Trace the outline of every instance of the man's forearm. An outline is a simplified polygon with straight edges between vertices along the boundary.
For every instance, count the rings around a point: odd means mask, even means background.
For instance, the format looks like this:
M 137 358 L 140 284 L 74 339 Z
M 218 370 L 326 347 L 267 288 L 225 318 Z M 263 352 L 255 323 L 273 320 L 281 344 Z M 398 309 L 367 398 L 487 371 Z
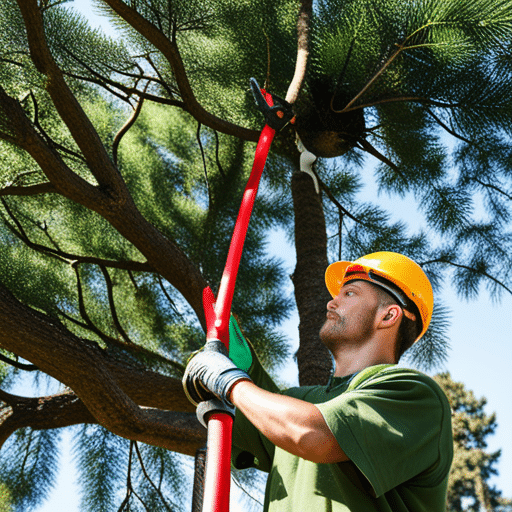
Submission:
M 239 381 L 232 387 L 230 394 L 230 400 L 247 418 L 256 428 L 275 445 L 293 454 L 318 463 L 334 463 L 348 460 L 326 423 L 318 408 L 314 405 L 298 399 L 265 391 L 250 381 Z

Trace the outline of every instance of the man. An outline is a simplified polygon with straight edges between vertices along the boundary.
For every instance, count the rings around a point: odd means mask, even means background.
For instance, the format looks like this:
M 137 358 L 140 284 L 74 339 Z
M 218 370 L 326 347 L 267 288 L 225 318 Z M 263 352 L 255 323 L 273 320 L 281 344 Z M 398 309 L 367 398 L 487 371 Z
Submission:
M 365 256 L 353 262 L 338 262 L 329 266 L 326 273 L 326 284 L 333 298 L 327 305 L 326 320 L 320 332 L 321 339 L 334 356 L 335 370 L 327 386 L 300 387 L 280 392 L 253 356 L 247 373 L 241 370 L 223 354 L 201 353 L 190 361 L 184 380 L 185 391 L 193 401 L 207 400 L 213 395 L 237 407 L 233 433 L 233 464 L 238 468 L 255 467 L 269 472 L 264 509 L 270 511 L 360 511 L 433 512 L 445 510 L 447 481 L 453 455 L 450 408 L 446 397 L 433 380 L 419 372 L 395 366 L 402 353 L 425 333 L 432 315 L 433 297 L 431 285 L 420 267 L 407 257 L 395 253 L 381 252 Z

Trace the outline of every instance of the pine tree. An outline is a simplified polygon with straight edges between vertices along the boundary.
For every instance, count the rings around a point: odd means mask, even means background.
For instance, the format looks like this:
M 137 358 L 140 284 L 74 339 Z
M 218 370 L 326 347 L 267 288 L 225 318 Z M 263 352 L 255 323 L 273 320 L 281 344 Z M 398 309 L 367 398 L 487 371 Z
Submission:
M 205 439 L 179 381 L 188 355 L 203 344 L 202 289 L 218 286 L 241 196 L 263 120 L 247 87 L 251 76 L 283 98 L 294 74 L 297 46 L 310 57 L 304 82 L 293 94 L 297 123 L 279 133 L 268 161 L 247 239 L 233 307 L 267 368 L 275 371 L 290 349 L 279 328 L 293 304 L 281 291 L 286 280 L 282 264 L 269 256 L 264 240 L 270 229 L 282 228 L 295 244 L 297 263 L 292 279 L 300 322 L 297 360 L 301 385 L 326 381 L 331 362 L 317 335 L 328 296 L 322 277 L 329 260 L 356 257 L 377 250 L 396 250 L 421 263 L 437 290 L 450 276 L 462 297 L 474 297 L 484 283 L 495 297 L 510 291 L 510 104 L 509 55 L 512 27 L 512 1 L 480 0 L 369 1 L 327 0 L 320 2 L 289 0 L 134 1 L 96 0 L 95 7 L 117 27 L 116 38 L 94 29 L 64 1 L 0 0 L 0 242 L 0 336 L 2 381 L 0 419 L 1 479 L 18 511 L 33 507 L 46 497 L 41 480 L 51 486 L 58 449 L 57 427 L 88 424 L 76 432 L 77 454 L 84 468 L 84 510 L 176 505 L 172 482 L 180 482 L 178 459 L 167 450 L 192 455 Z M 381 192 L 413 196 L 425 216 L 425 230 L 410 236 L 405 223 L 391 223 L 387 212 L 357 199 L 370 162 L 377 162 L 376 177 Z M 429 334 L 409 357 L 415 364 L 431 369 L 446 355 L 446 314 L 438 307 Z M 12 395 L 8 388 L 26 372 L 52 376 L 67 388 L 41 401 Z M 311 177 L 299 171 L 296 131 L 307 148 L 321 156 L 314 171 L 320 194 Z M 106 483 L 121 490 L 109 496 Z M 482 198 L 484 214 L 474 207 Z
M 497 426 L 496 414 L 487 415 L 484 409 L 487 402 L 485 398 L 477 399 L 472 391 L 466 389 L 463 383 L 453 381 L 449 373 L 440 373 L 435 378 L 447 395 L 453 412 L 452 422 L 454 437 L 454 460 L 450 474 L 447 511 L 452 512 L 477 512 L 481 511 L 492 512 L 512 510 L 512 499 L 503 498 L 500 491 L 490 484 L 489 480 L 492 476 L 497 474 L 496 465 L 501 454 L 500 450 L 492 453 L 487 453 L 487 437 L 493 434 Z

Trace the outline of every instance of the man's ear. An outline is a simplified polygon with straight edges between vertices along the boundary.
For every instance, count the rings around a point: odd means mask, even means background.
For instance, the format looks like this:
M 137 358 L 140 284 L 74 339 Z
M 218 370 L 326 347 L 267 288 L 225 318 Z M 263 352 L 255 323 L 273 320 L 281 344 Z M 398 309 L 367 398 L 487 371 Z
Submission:
M 403 313 L 401 308 L 395 304 L 391 304 L 382 309 L 379 315 L 380 319 L 379 323 L 379 327 L 384 328 L 388 328 L 400 323 L 401 318 Z

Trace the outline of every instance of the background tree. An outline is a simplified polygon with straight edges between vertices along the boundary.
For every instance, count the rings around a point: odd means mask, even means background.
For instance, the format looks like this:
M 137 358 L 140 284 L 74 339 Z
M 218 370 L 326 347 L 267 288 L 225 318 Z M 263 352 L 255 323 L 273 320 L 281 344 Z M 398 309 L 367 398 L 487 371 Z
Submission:
M 268 256 L 264 241 L 269 229 L 280 227 L 294 240 L 297 263 L 292 279 L 300 321 L 297 360 L 301 384 L 324 382 L 332 364 L 317 335 L 328 297 L 322 277 L 328 261 L 385 249 L 403 252 L 421 263 L 438 291 L 443 278 L 451 275 L 462 297 L 474 297 L 483 281 L 494 296 L 510 289 L 510 110 L 509 49 L 512 26 L 512 2 L 443 0 L 419 2 L 371 1 L 288 1 L 99 1 L 95 3 L 117 28 L 119 36 L 113 39 L 92 28 L 62 2 L 0 0 L 0 140 L 2 217 L 0 267 L 0 346 L 4 351 L 0 419 L 3 468 L 1 476 L 18 510 L 27 510 L 45 498 L 55 468 L 60 426 L 84 425 L 77 435 L 85 485 L 84 508 L 94 510 L 146 503 L 174 506 L 177 458 L 172 451 L 192 455 L 206 438 L 181 390 L 180 377 L 188 354 L 203 343 L 202 288 L 219 283 L 231 232 L 262 120 L 247 89 L 251 75 L 279 95 L 286 95 L 297 53 L 310 54 L 306 80 L 295 104 L 298 132 L 305 146 L 324 158 L 316 166 L 319 195 L 312 177 L 300 172 L 292 127 L 280 133 L 269 160 L 245 250 L 233 307 L 267 367 L 275 369 L 289 350 L 278 328 L 292 304 L 280 291 L 285 279 L 281 264 Z M 411 236 L 403 223 L 391 223 L 387 212 L 357 200 L 366 155 L 380 163 L 376 171 L 380 190 L 399 195 L 412 194 L 426 216 L 425 230 Z M 446 314 L 438 308 L 429 334 L 410 356 L 413 363 L 430 368 L 444 359 Z M 7 392 L 24 371 L 55 377 L 67 388 L 54 395 L 31 400 Z M 120 495 L 108 491 L 113 482 L 126 483 Z M 474 207 L 483 198 L 483 214 Z
M 450 474 L 447 511 L 452 512 L 468 511 L 475 512 L 484 511 L 488 512 L 512 510 L 512 500 L 503 498 L 499 490 L 489 482 L 491 476 L 497 474 L 495 467 L 501 454 L 499 450 L 492 453 L 487 453 L 487 437 L 493 434 L 497 426 L 496 416 L 493 412 L 490 416 L 484 412 L 484 408 L 487 402 L 485 398 L 476 399 L 473 392 L 466 389 L 463 383 L 453 381 L 449 373 L 440 373 L 435 378 L 447 395 L 453 412 L 452 422 L 454 434 L 454 460 Z

